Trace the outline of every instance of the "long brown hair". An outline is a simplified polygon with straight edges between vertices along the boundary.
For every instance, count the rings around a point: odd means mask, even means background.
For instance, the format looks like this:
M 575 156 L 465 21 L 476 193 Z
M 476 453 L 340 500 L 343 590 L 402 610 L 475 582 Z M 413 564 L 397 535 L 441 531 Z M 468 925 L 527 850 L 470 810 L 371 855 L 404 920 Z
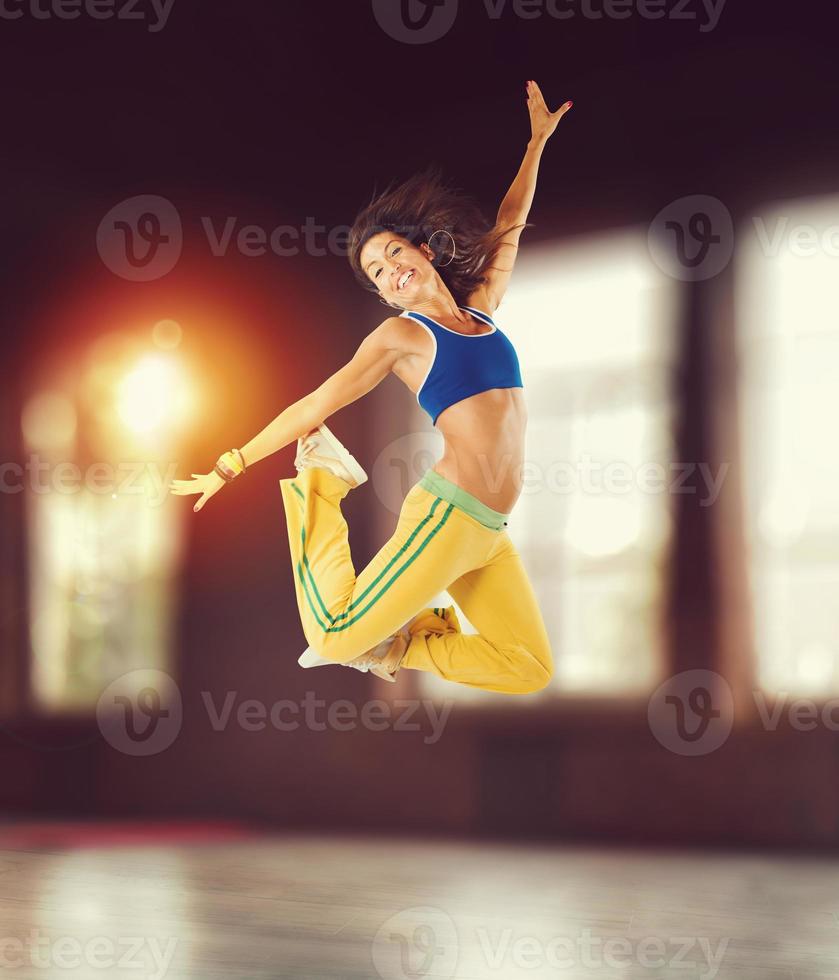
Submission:
M 359 212 L 349 234 L 348 257 L 357 280 L 367 290 L 377 293 L 377 286 L 365 273 L 361 263 L 361 249 L 371 237 L 384 231 L 394 232 L 417 246 L 428 241 L 435 231 L 449 232 L 455 243 L 455 254 L 451 262 L 451 239 L 445 234 L 435 239 L 433 264 L 458 304 L 464 304 L 471 293 L 486 281 L 483 271 L 491 265 L 499 250 L 503 236 L 515 228 L 528 226 L 523 224 L 497 229 L 488 222 L 473 199 L 445 183 L 438 167 L 432 166 L 394 187 L 392 183 Z

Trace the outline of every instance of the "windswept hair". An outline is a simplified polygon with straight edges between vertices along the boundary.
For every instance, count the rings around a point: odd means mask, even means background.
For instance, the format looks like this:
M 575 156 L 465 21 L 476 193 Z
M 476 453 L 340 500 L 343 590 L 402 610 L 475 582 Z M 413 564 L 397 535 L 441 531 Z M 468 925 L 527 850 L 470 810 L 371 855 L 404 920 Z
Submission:
M 444 182 L 438 167 L 432 166 L 395 187 L 391 184 L 358 214 L 350 231 L 348 243 L 348 257 L 357 280 L 367 290 L 377 294 L 377 286 L 365 273 L 361 263 L 361 249 L 371 237 L 384 231 L 393 232 L 408 240 L 416 247 L 429 240 L 435 231 L 449 232 L 455 241 L 455 255 L 451 262 L 451 240 L 447 234 L 438 235 L 431 246 L 435 253 L 434 266 L 459 305 L 464 304 L 472 292 L 487 280 L 482 271 L 490 267 L 499 250 L 503 236 L 515 228 L 528 225 L 514 225 L 498 230 L 487 221 L 474 200 Z

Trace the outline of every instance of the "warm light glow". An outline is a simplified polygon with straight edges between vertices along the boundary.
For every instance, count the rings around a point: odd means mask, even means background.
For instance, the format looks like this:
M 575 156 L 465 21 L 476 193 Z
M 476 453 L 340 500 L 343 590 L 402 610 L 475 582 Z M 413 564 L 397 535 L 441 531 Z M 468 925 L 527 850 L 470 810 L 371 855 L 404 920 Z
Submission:
M 180 325 L 177 321 L 170 319 L 164 319 L 155 324 L 152 331 L 153 340 L 156 346 L 164 350 L 172 350 L 179 346 L 182 339 L 182 329 Z
M 175 360 L 161 355 L 147 355 L 140 362 L 120 383 L 118 389 L 118 412 L 124 423 L 134 432 L 139 434 L 152 432 L 181 421 L 189 406 L 188 394 L 183 374 Z
M 24 406 L 21 420 L 23 436 L 28 447 L 34 450 L 46 451 L 53 450 L 66 452 L 71 449 L 76 435 L 77 420 L 75 408 L 70 400 L 57 392 L 45 391 L 29 399 Z

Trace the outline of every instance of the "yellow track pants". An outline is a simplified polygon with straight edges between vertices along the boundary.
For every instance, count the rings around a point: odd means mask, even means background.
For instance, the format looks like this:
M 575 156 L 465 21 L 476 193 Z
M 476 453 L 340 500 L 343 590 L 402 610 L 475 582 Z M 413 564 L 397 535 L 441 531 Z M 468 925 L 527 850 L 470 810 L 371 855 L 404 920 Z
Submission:
M 412 639 L 401 665 L 405 668 L 429 671 L 449 681 L 490 691 L 524 695 L 545 688 L 552 676 L 552 653 L 540 609 L 520 556 L 505 529 L 488 527 L 465 510 L 417 482 L 407 493 L 393 534 L 359 575 L 354 569 L 348 539 L 348 529 L 339 504 L 352 487 L 325 468 L 309 467 L 292 478 L 280 480 L 301 623 L 309 645 L 323 657 L 341 664 L 356 658 L 408 623 Z M 433 607 L 429 605 L 441 591 L 447 591 L 479 633 L 462 634 L 454 607 Z M 470 496 L 449 483 L 457 499 Z

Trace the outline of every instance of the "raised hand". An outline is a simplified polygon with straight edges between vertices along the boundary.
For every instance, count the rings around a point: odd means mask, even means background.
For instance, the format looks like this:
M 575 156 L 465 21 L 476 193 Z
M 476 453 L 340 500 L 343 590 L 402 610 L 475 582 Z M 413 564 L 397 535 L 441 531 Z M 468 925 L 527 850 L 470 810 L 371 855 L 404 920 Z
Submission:
M 568 101 L 553 113 L 549 110 L 539 87 L 535 81 L 528 81 L 526 85 L 527 93 L 527 102 L 531 123 L 533 140 L 540 143 L 544 142 L 553 134 L 560 120 L 572 106 L 574 102 Z
M 207 474 L 191 474 L 192 480 L 176 480 L 172 481 L 169 488 L 172 493 L 178 495 L 198 494 L 202 495 L 193 508 L 194 512 L 200 511 L 208 500 L 225 485 L 225 481 L 213 471 Z

